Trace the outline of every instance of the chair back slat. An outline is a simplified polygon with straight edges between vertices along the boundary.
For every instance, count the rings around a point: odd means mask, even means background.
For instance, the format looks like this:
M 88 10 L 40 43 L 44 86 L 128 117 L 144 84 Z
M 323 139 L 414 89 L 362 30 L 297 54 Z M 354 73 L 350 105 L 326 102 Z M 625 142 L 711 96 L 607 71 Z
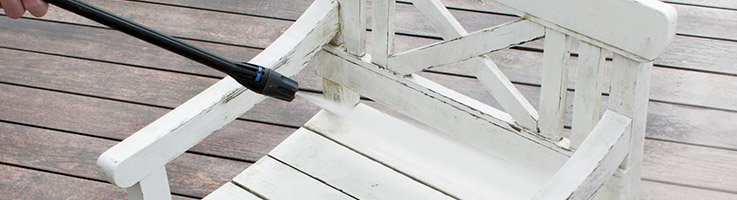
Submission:
M 602 78 L 604 70 L 604 66 L 606 59 L 605 50 L 601 48 L 585 42 L 581 42 L 579 46 L 579 55 L 577 61 L 575 88 L 572 119 L 572 129 L 570 138 L 571 148 L 578 148 L 583 141 L 599 120 L 600 114 L 600 110 L 602 86 Z
M 376 0 L 372 2 L 373 10 L 372 23 L 371 44 L 371 62 L 383 67 L 388 67 L 388 58 L 394 54 L 394 42 L 395 28 L 394 26 L 395 0 Z
M 539 134 L 546 138 L 556 141 L 560 141 L 564 125 L 564 117 L 566 106 L 568 78 L 568 62 L 570 55 L 571 41 L 571 37 L 555 30 L 547 28 L 546 32 L 543 57 L 543 65 L 540 97 L 539 112 L 540 118 L 538 124 L 539 130 Z

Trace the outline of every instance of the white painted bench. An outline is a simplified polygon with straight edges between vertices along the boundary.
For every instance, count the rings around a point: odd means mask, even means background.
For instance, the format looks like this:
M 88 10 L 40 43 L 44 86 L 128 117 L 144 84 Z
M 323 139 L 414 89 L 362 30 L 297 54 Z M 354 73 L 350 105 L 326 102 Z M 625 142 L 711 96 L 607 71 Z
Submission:
M 522 17 L 517 20 L 468 34 L 438 0 L 414 0 L 414 4 L 428 19 L 445 41 L 395 54 L 393 49 L 394 27 L 394 0 L 374 0 L 370 55 L 365 53 L 366 0 L 315 0 L 312 6 L 278 39 L 250 62 L 272 68 L 287 76 L 295 76 L 313 57 L 318 74 L 322 77 L 325 97 L 351 108 L 340 116 L 323 110 L 266 156 L 210 195 L 205 199 L 592 199 L 638 199 L 638 194 L 652 60 L 663 52 L 675 35 L 675 9 L 656 0 L 487 0 L 483 1 Z M 226 78 L 211 87 L 102 154 L 98 161 L 98 169 L 104 178 L 117 186 L 126 188 L 130 199 L 171 199 L 164 165 L 212 133 L 243 114 L 265 97 L 246 90 L 232 79 Z M 539 109 L 535 109 L 485 54 L 544 37 L 543 65 Z M 495 98 L 504 111 L 482 103 L 415 74 L 425 68 L 462 61 Z M 578 57 L 570 136 L 564 137 L 568 67 L 572 40 L 578 40 Z M 359 94 L 367 97 L 404 116 L 393 116 L 359 102 Z M 613 52 L 609 91 L 603 84 L 607 52 Z M 601 92 L 608 92 L 608 106 L 604 113 L 600 113 Z

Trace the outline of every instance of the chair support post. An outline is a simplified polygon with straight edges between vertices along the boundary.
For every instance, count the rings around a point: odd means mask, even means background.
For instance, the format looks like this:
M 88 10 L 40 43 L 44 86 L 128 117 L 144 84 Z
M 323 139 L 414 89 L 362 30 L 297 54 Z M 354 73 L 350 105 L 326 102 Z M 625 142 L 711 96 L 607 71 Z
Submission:
M 162 167 L 150 175 L 134 185 L 130 187 L 126 188 L 127 194 L 129 200 L 155 200 L 172 199 L 169 187 L 169 184 L 166 172 L 165 167 Z
M 642 112 L 647 110 L 648 105 L 652 68 L 653 62 L 641 62 L 630 59 L 615 53 L 612 72 L 611 83 L 611 91 L 609 103 L 609 108 L 632 119 L 632 127 L 626 131 L 630 131 L 630 148 L 627 156 L 614 176 L 607 184 L 601 193 L 599 199 L 639 199 L 639 193 L 646 125 L 647 112 Z

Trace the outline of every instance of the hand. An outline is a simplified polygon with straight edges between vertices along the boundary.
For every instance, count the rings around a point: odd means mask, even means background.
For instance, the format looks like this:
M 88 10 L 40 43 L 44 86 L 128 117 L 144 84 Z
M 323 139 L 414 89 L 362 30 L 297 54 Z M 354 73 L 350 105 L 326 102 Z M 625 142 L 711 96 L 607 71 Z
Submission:
M 19 18 L 24 15 L 25 11 L 27 10 L 33 15 L 37 17 L 41 17 L 45 15 L 48 9 L 49 5 L 42 0 L 0 0 L 0 8 L 4 9 L 7 16 L 11 18 L 15 19 Z

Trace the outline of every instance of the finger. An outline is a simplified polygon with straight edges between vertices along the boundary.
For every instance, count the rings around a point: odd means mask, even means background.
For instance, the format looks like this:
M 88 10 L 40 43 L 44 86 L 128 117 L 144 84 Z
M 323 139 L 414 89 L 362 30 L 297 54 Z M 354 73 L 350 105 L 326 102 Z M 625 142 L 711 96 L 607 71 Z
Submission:
M 33 15 L 37 17 L 41 17 L 45 15 L 47 12 L 49 5 L 45 2 L 41 0 L 22 0 L 23 5 L 26 10 L 27 10 Z
M 9 17 L 15 19 L 20 18 L 25 12 L 25 10 L 22 4 L 21 5 L 21 0 L 0 0 L 0 2 L 3 6 L 4 11 L 5 9 L 5 14 Z

